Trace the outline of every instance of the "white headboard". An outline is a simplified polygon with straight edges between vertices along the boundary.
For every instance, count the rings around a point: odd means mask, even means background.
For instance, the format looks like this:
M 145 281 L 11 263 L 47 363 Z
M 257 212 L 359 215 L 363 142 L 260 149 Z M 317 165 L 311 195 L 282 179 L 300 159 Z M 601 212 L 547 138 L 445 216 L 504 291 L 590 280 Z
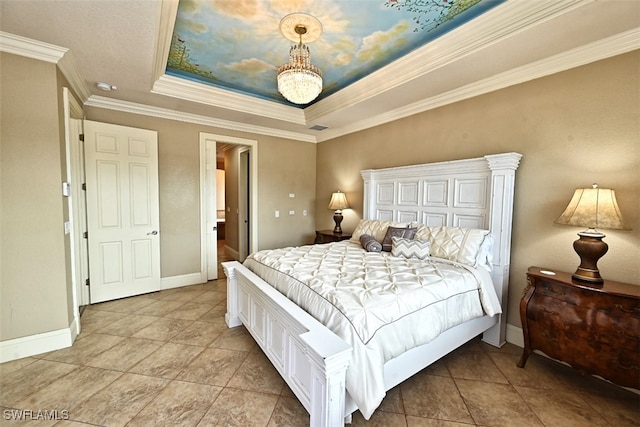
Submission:
M 495 240 L 492 277 L 502 303 L 504 317 L 507 303 L 515 175 L 522 155 L 518 153 L 504 153 L 475 158 L 392 168 L 360 171 L 364 182 L 363 219 L 374 219 L 421 223 L 430 226 L 457 226 L 467 228 L 489 229 Z M 504 342 L 506 322 L 501 322 L 500 342 Z

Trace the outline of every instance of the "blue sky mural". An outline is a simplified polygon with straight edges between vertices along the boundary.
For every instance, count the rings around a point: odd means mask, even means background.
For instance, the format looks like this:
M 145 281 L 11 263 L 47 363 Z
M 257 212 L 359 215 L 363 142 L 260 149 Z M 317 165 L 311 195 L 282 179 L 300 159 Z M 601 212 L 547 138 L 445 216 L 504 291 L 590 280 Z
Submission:
M 167 74 L 184 78 L 290 105 L 277 91 L 276 68 L 289 61 L 289 49 L 292 43 L 281 34 L 279 28 L 280 19 L 291 13 L 302 12 L 315 16 L 322 23 L 323 31 L 319 39 L 309 44 L 312 62 L 322 71 L 324 83 L 323 92 L 314 102 L 324 98 L 375 71 L 501 3 L 506 0 L 180 0 L 166 70 Z

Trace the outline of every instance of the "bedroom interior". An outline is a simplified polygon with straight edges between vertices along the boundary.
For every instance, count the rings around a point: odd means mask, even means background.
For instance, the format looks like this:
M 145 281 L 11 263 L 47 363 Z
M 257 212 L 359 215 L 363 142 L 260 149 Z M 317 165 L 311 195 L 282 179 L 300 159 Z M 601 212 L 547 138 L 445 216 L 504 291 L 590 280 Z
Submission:
M 640 286 L 640 144 L 639 116 L 640 6 L 637 2 L 545 1 L 534 7 L 507 0 L 440 36 L 417 55 L 425 75 L 407 74 L 405 83 L 384 72 L 325 95 L 309 107 L 301 108 L 187 82 L 157 71 L 167 65 L 156 58 L 169 54 L 172 32 L 163 27 L 176 15 L 177 2 L 130 2 L 111 9 L 106 1 L 79 8 L 77 2 L 60 2 L 58 11 L 48 2 L 0 2 L 2 181 L 2 268 L 0 344 L 3 377 L 12 380 L 14 394 L 2 382 L 0 407 L 13 408 L 30 394 L 45 407 L 52 397 L 35 390 L 53 390 L 70 368 L 81 367 L 75 374 L 108 365 L 106 350 L 119 351 L 107 343 L 144 344 L 148 355 L 162 347 L 184 350 L 192 344 L 206 348 L 200 357 L 190 358 L 195 372 L 206 357 L 215 361 L 215 351 L 242 350 L 248 369 L 257 364 L 270 380 L 277 374 L 247 334 L 222 329 L 227 303 L 219 300 L 225 278 L 206 287 L 194 278 L 201 278 L 200 133 L 222 135 L 254 145 L 257 176 L 255 239 L 250 251 L 311 244 L 318 231 L 340 226 L 351 234 L 366 215 L 362 171 L 481 157 L 488 154 L 515 152 L 523 155 L 515 180 L 508 299 L 504 305 L 506 345 L 499 350 L 474 340 L 417 375 L 453 388 L 456 399 L 441 403 L 441 412 L 416 396 L 428 385 L 411 379 L 392 390 L 376 418 L 401 416 L 400 426 L 438 420 L 482 425 L 476 407 L 491 408 L 481 397 L 480 381 L 488 381 L 493 392 L 509 389 L 504 401 L 525 409 L 533 425 L 554 425 L 575 416 L 578 424 L 638 425 L 637 394 L 592 378 L 582 377 L 538 355 L 531 358 L 522 373 L 516 366 L 524 345 L 520 306 L 530 266 L 572 274 L 580 260 L 570 245 L 582 228 L 555 223 L 574 190 L 596 183 L 614 190 L 627 229 L 607 229 L 608 254 L 597 261 L 600 274 L 607 280 Z M 79 101 L 88 120 L 157 131 L 159 152 L 161 292 L 86 308 L 82 319 L 77 319 L 72 286 L 70 240 L 62 225 L 73 218 L 60 188 L 67 175 L 63 90 L 66 86 Z M 226 189 L 225 242 L 232 255 L 238 251 L 238 195 L 232 190 L 238 181 L 238 150 L 247 146 L 233 143 L 224 155 Z M 141 365 L 109 368 L 110 372 L 128 372 L 113 383 L 121 386 L 139 373 L 149 380 L 153 396 L 146 394 L 132 418 L 157 395 L 161 403 L 180 382 Z M 446 56 L 458 36 L 468 43 L 476 34 L 484 42 L 456 58 Z M 342 210 L 343 221 L 334 222 L 329 198 L 340 188 L 351 208 Z M 285 412 L 302 409 L 286 386 L 275 394 Z M 246 386 L 200 383 L 204 392 L 218 386 L 224 399 L 240 399 L 234 392 Z M 143 306 L 174 298 L 173 313 L 145 311 Z M 171 331 L 144 339 L 145 321 L 156 321 Z M 326 74 L 320 40 L 311 44 L 314 61 Z M 497 380 L 468 370 L 480 358 Z M 205 340 L 195 326 L 211 333 L 205 346 L 178 336 L 182 333 Z M 118 89 L 107 93 L 94 87 L 97 80 L 112 82 Z M 485 33 L 479 23 L 486 21 L 504 26 Z M 183 312 L 209 302 L 207 313 Z M 557 409 L 541 390 L 567 405 Z M 51 16 L 60 16 L 61 25 L 51 26 Z M 59 30 L 70 27 L 74 21 L 77 29 L 73 34 Z M 95 395 L 106 400 L 109 387 Z M 30 379 L 42 369 L 42 382 Z M 274 393 L 258 392 L 270 402 Z M 460 417 L 448 405 L 463 409 Z M 319 125 L 330 125 L 324 130 L 309 129 Z M 227 261 L 223 249 L 217 261 Z M 356 425 L 365 420 L 354 415 Z

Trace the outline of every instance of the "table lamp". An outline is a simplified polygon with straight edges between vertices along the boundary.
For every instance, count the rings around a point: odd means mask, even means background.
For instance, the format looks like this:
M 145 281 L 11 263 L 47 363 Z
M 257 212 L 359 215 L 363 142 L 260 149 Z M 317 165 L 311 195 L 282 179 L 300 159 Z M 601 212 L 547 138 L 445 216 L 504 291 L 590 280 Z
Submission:
M 567 207 L 554 223 L 574 226 L 587 227 L 585 231 L 578 233 L 579 239 L 575 241 L 573 245 L 574 249 L 581 259 L 581 263 L 572 277 L 577 280 L 601 285 L 604 281 L 599 272 L 597 265 L 598 260 L 608 251 L 608 245 L 602 239 L 606 236 L 595 229 L 627 229 L 618 206 L 614 190 L 599 188 L 597 184 L 593 184 L 591 188 L 577 188 Z
M 341 225 L 340 225 L 343 219 L 342 210 L 350 208 L 350 207 L 346 198 L 346 195 L 338 190 L 332 194 L 330 202 L 328 208 L 335 211 L 333 219 L 334 219 L 335 225 L 333 232 L 337 234 L 341 234 L 342 232 Z

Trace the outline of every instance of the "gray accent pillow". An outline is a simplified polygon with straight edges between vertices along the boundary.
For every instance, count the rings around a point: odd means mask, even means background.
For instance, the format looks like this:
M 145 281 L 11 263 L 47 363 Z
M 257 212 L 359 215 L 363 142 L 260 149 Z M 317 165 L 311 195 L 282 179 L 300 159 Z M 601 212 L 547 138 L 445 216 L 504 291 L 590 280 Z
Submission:
M 387 231 L 382 243 L 382 250 L 384 251 L 391 252 L 392 248 L 392 237 L 398 237 L 408 239 L 413 239 L 416 234 L 417 228 L 404 227 L 404 228 L 389 226 Z
M 381 252 L 382 248 L 381 243 L 376 240 L 373 236 L 366 234 L 360 235 L 360 242 L 362 246 L 366 251 L 371 252 Z

